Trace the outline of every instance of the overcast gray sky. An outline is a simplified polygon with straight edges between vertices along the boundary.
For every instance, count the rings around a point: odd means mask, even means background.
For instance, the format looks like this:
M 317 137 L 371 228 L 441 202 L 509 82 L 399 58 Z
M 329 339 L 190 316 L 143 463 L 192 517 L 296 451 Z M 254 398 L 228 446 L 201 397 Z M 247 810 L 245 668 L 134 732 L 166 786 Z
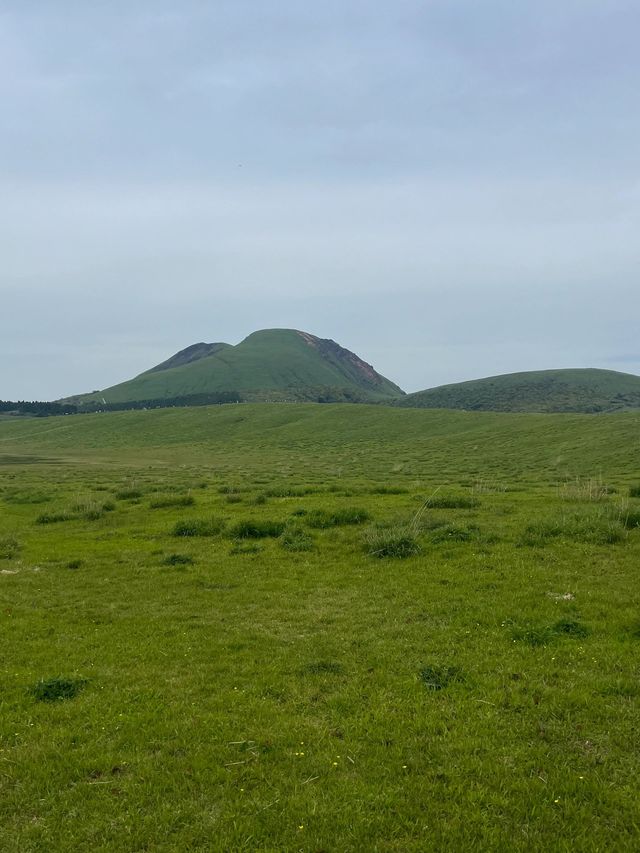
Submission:
M 633 0 L 327 0 L 320 4 L 289 0 L 0 0 L 0 398 L 50 399 L 106 386 L 129 378 L 197 340 L 237 342 L 258 328 L 293 327 L 338 340 L 409 391 L 505 371 L 593 365 L 640 374 L 640 50 L 640 4 Z

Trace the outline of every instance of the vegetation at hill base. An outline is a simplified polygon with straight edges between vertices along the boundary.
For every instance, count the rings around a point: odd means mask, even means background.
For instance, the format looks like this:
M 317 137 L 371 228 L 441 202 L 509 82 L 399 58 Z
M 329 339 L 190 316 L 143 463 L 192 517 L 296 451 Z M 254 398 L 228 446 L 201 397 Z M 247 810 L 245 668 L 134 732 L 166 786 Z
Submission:
M 0 849 L 10 851 L 288 851 L 635 850 L 640 844 L 636 735 L 640 722 L 640 415 L 519 415 L 402 409 L 382 406 L 245 404 L 0 421 L 0 610 L 3 627 L 0 726 Z

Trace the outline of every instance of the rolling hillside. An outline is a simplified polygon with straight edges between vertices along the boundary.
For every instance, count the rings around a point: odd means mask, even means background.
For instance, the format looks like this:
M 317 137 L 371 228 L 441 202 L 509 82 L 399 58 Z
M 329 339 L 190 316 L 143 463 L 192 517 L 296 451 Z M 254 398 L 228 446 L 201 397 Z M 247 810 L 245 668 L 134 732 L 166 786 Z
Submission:
M 322 339 L 301 331 L 285 329 L 257 331 L 235 346 L 223 343 L 195 344 L 131 380 L 94 393 L 69 398 L 69 402 L 82 404 L 96 402 L 119 403 L 234 392 L 238 399 L 253 401 L 307 400 L 324 402 L 328 400 L 361 401 L 391 400 L 405 393 L 352 352 L 327 339 Z
M 628 461 L 639 457 L 640 413 L 629 412 L 593 418 L 582 414 L 553 415 L 402 409 L 377 405 L 322 405 L 234 404 L 230 405 L 103 413 L 32 420 L 24 419 L 0 422 L 0 464 L 45 461 L 68 464 L 76 460 L 117 460 L 135 465 L 168 464 L 175 466 L 197 463 L 234 476 L 243 472 L 246 460 L 251 460 L 252 470 L 286 478 L 296 470 L 298 477 L 340 480 L 344 477 L 390 482 L 424 480 L 435 485 L 466 478 L 485 479 L 596 476 L 602 471 L 636 481 L 639 473 Z
M 400 406 L 415 408 L 441 408 L 506 412 L 579 412 L 583 413 L 612 412 L 627 409 L 640 408 L 640 376 L 601 369 L 564 369 L 515 373 L 441 386 L 407 395 L 395 403 Z

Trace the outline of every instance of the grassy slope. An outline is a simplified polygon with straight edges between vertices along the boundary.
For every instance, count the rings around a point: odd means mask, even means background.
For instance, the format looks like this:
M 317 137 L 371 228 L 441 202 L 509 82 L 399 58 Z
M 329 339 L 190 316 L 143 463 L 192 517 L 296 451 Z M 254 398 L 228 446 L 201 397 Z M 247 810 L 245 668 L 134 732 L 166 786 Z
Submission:
M 402 392 L 397 386 L 383 378 L 379 385 L 366 386 L 348 364 L 341 365 L 321 357 L 317 350 L 307 344 L 303 337 L 293 330 L 265 330 L 251 335 L 236 346 L 225 346 L 212 355 L 191 363 L 160 371 L 154 370 L 142 374 L 130 381 L 116 385 L 97 394 L 83 395 L 83 399 L 94 400 L 105 399 L 109 402 L 154 399 L 209 392 L 238 390 L 242 392 L 280 390 L 301 387 L 347 387 L 366 391 L 372 400 L 395 397 Z
M 640 845 L 635 739 L 640 721 L 638 677 L 640 529 L 613 544 L 589 538 L 604 513 L 617 510 L 630 484 L 640 481 L 640 416 L 632 413 L 598 417 L 510 415 L 393 409 L 379 406 L 239 405 L 205 409 L 134 412 L 0 423 L 0 608 L 4 629 L 0 706 L 0 848 L 11 853 L 97 851 L 370 851 L 380 853 L 475 850 L 546 851 L 636 850 Z M 423 512 L 419 536 L 423 554 L 404 560 L 376 560 L 364 553 L 362 527 L 310 528 L 305 521 L 315 512 L 364 507 L 378 525 L 405 523 L 437 488 L 437 496 L 462 495 L 471 505 Z M 228 528 L 245 519 L 297 523 L 313 537 L 311 551 L 288 552 L 277 539 L 236 544 L 228 535 L 182 539 L 170 535 L 177 520 L 224 518 Z M 36 701 L 27 690 L 40 679 L 58 676 L 88 679 L 77 698 L 50 704 Z M 38 515 L 111 501 L 113 511 L 52 524 L 35 524 Z M 420 674 L 427 668 L 457 667 L 462 680 L 432 691 Z M 588 478 L 601 474 L 619 493 L 594 503 Z M 549 524 L 576 517 L 589 523 L 549 538 Z M 153 509 L 157 498 L 192 497 L 194 506 Z M 523 534 L 533 523 L 539 543 L 523 545 Z M 20 550 L 5 558 L 7 539 L 15 539 Z M 174 553 L 194 562 L 167 564 Z M 553 628 L 576 625 L 585 636 Z
M 209 407 L 101 414 L 42 419 L 28 419 L 0 423 L 0 453 L 29 453 L 76 458 L 91 456 L 107 458 L 115 451 L 131 461 L 150 455 L 159 459 L 201 459 L 235 449 L 252 455 L 252 465 L 269 469 L 275 458 L 308 467 L 310 452 L 332 460 L 346 475 L 355 471 L 364 476 L 385 476 L 395 464 L 412 476 L 423 476 L 432 470 L 456 472 L 459 476 L 484 475 L 494 471 L 504 476 L 534 474 L 595 476 L 603 469 L 623 475 L 640 450 L 640 415 L 631 412 L 594 418 L 582 415 L 530 415 L 398 409 L 390 407 L 340 404 L 239 404 Z M 254 451 L 264 449 L 262 459 Z
M 595 369 L 569 369 L 516 373 L 442 386 L 411 394 L 398 401 L 397 405 L 409 407 L 530 412 L 584 412 L 613 411 L 628 408 L 640 408 L 640 377 L 614 371 Z

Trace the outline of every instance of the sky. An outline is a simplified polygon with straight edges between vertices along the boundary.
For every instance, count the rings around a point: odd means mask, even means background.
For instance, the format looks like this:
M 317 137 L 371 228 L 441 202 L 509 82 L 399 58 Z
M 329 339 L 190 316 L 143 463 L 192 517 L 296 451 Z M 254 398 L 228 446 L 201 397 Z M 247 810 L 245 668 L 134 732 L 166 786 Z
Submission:
M 640 4 L 635 0 L 328 0 L 321 4 L 287 0 L 0 0 L 0 399 L 52 399 L 105 387 L 130 378 L 196 341 L 237 343 L 256 329 L 279 327 L 305 330 L 351 349 L 407 391 L 500 373 L 561 367 L 599 367 L 640 374 L 640 51 Z

